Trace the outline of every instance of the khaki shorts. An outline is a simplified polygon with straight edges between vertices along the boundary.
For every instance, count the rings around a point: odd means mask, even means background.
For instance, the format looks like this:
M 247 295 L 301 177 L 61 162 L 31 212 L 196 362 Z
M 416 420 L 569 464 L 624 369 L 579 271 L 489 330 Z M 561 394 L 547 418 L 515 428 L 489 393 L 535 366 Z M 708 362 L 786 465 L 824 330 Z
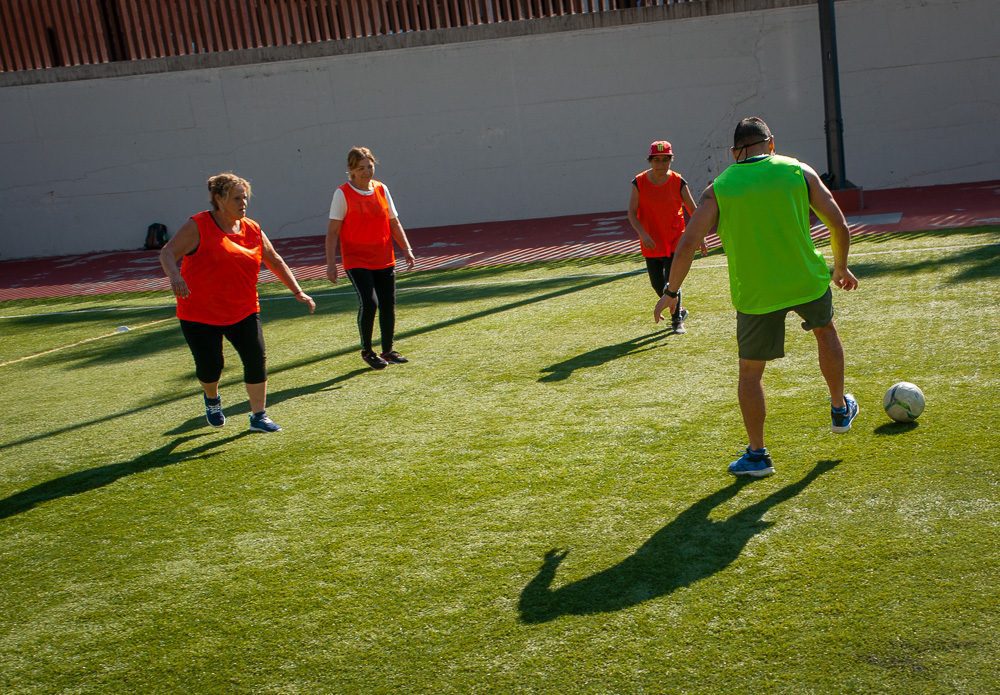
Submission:
M 801 326 L 803 330 L 809 331 L 826 326 L 831 323 L 834 313 L 832 298 L 832 292 L 830 288 L 816 300 L 764 314 L 748 314 L 737 312 L 737 340 L 740 359 L 759 360 L 770 360 L 784 357 L 785 321 L 788 312 L 793 311 L 803 319 Z

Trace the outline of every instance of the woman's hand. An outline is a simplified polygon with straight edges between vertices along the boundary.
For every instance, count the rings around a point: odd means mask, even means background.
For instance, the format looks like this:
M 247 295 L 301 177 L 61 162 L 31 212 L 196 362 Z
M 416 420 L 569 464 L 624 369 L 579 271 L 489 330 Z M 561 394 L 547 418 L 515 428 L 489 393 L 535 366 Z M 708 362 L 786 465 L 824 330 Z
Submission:
M 338 280 L 339 274 L 338 268 L 335 262 L 327 265 L 326 277 L 331 283 L 336 284 Z
M 179 276 L 176 278 L 171 278 L 170 281 L 171 288 L 176 298 L 186 298 L 190 295 L 190 291 L 183 278 Z
M 316 305 L 314 300 L 310 296 L 301 290 L 294 294 L 296 300 L 307 305 L 309 310 L 310 315 L 314 313 Z
M 708 247 L 704 240 L 703 240 L 700 245 L 700 253 L 701 257 L 704 257 L 708 255 L 709 251 Z
M 403 252 L 407 267 L 408 270 L 412 270 L 415 265 L 415 257 L 412 248 L 405 248 Z
M 171 289 L 176 298 L 181 299 L 189 297 L 191 293 L 180 272 L 178 261 L 186 255 L 194 251 L 198 246 L 200 238 L 197 226 L 193 219 L 189 219 L 178 231 L 176 235 L 168 241 L 160 251 L 159 256 L 160 265 L 170 283 Z

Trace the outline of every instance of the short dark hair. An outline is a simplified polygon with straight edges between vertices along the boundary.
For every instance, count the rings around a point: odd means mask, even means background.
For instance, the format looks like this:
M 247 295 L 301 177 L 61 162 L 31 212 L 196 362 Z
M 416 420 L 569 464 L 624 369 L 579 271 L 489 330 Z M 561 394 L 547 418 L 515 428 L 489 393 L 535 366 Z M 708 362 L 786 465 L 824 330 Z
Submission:
M 759 117 L 754 116 L 742 119 L 737 125 L 734 134 L 734 149 L 743 148 L 760 141 L 770 139 L 772 135 L 770 130 L 766 123 Z

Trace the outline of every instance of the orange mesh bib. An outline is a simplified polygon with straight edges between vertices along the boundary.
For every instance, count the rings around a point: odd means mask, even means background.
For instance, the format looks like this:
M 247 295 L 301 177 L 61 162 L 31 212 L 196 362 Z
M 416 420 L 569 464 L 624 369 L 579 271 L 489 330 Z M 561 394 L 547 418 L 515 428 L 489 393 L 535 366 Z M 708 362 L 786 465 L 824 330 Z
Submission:
M 212 217 L 210 212 L 206 211 L 192 216 L 198 228 L 199 242 L 197 250 L 182 258 L 180 272 L 190 291 L 190 296 L 177 299 L 177 316 L 181 319 L 214 325 L 232 325 L 260 310 L 257 289 L 257 284 L 262 258 L 262 237 L 260 225 L 246 216 L 240 222 L 240 232 L 233 234 L 223 232 Z
M 396 265 L 391 237 L 389 205 L 382 183 L 374 181 L 374 194 L 367 196 L 358 193 L 348 182 L 340 186 L 347 203 L 347 211 L 343 220 L 340 233 L 340 244 L 344 269 L 361 268 L 373 270 L 385 269 Z
M 667 181 L 659 185 L 653 184 L 648 178 L 650 171 L 648 170 L 635 176 L 639 194 L 639 203 L 636 215 L 643 227 L 656 243 L 656 247 L 652 250 L 641 244 L 641 251 L 644 257 L 661 257 L 673 255 L 677 243 L 685 228 L 681 191 L 683 178 L 673 170 L 669 172 Z

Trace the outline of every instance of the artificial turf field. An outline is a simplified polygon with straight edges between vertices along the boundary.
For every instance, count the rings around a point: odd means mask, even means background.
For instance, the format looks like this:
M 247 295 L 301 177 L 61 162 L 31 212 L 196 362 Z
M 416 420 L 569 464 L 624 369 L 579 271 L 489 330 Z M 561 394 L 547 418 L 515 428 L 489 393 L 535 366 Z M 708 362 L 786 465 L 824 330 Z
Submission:
M 998 384 L 1000 380 L 1000 227 L 969 230 L 861 238 L 851 250 L 860 290 L 833 296 L 847 360 L 848 389 L 858 396 L 862 412 L 848 435 L 833 435 L 813 340 L 789 317 L 787 357 L 767 367 L 768 441 L 778 473 L 757 482 L 733 481 L 724 469 L 746 443 L 735 395 L 735 323 L 722 254 L 697 260 L 685 286 L 689 333 L 680 337 L 652 324 L 653 296 L 638 256 L 400 275 L 397 348 L 413 362 L 374 373 L 358 357 L 354 295 L 347 285 L 307 284 L 319 304 L 314 317 L 275 286 L 261 287 L 270 372 L 269 412 L 285 431 L 271 435 L 246 433 L 247 409 L 238 360 L 228 347 L 222 392 L 229 421 L 220 431 L 207 427 L 190 357 L 164 293 L 0 303 L 0 568 L 0 692 L 326 693 L 435 692 L 641 693 L 645 692 L 984 693 L 998 689 Z M 917 424 L 895 425 L 881 411 L 881 394 L 900 379 L 920 384 L 929 404 Z

